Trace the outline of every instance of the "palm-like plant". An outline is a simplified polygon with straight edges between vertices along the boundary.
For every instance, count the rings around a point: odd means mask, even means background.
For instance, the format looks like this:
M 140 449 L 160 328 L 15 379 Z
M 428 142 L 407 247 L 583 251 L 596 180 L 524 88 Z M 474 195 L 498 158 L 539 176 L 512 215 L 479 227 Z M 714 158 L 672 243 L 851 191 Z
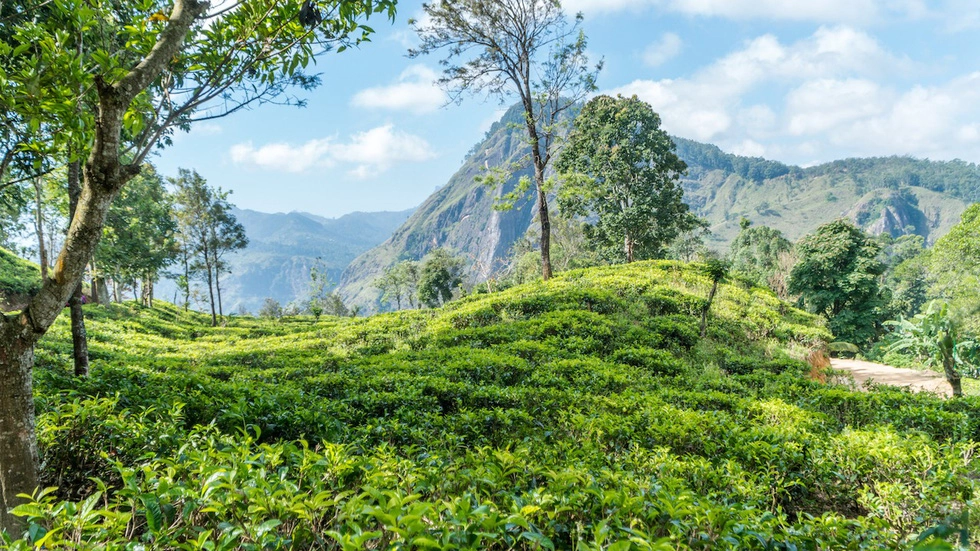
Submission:
M 885 322 L 885 325 L 896 327 L 893 331 L 894 340 L 885 350 L 912 352 L 928 364 L 941 366 L 955 396 L 962 396 L 961 371 L 968 370 L 975 370 L 972 359 L 977 355 L 977 342 L 962 336 L 946 302 L 934 301 L 929 303 L 925 311 L 909 319 L 901 317 L 897 320 Z

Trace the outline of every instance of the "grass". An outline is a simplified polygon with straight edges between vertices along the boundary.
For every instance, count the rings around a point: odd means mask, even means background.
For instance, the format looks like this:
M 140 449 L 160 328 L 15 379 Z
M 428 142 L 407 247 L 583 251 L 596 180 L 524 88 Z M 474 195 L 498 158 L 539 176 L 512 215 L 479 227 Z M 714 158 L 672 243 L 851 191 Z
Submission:
M 28 295 L 37 291 L 40 287 L 40 270 L 37 265 L 18 257 L 4 248 L 0 248 L 0 298 Z
M 465 298 L 440 309 L 394 313 L 359 319 L 230 319 L 225 327 L 209 328 L 205 317 L 165 305 L 150 310 L 132 305 L 88 308 L 94 374 L 84 381 L 71 377 L 67 323 L 61 320 L 37 349 L 36 393 L 46 486 L 58 487 L 19 510 L 31 523 L 30 540 L 8 545 L 92 549 L 140 543 L 148 548 L 215 549 L 950 549 L 963 535 L 977 545 L 976 442 L 980 436 L 980 399 L 945 400 L 888 389 L 862 394 L 808 380 L 809 367 L 797 358 L 830 336 L 817 318 L 780 302 L 770 292 L 736 281 L 723 284 L 711 308 L 707 337 L 698 336 L 698 320 L 711 284 L 701 267 L 665 261 L 568 272 L 550 281 Z

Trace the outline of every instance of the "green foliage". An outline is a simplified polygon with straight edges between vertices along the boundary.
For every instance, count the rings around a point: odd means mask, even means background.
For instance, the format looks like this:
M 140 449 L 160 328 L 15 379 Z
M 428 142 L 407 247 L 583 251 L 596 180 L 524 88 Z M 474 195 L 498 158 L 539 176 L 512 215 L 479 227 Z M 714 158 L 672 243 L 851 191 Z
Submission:
M 259 317 L 271 319 L 280 319 L 283 315 L 283 309 L 280 303 L 276 300 L 270 297 L 265 299 L 261 307 L 258 312 Z M 316 316 L 315 311 L 313 316 Z
M 463 274 L 464 262 L 461 258 L 454 256 L 448 251 L 440 247 L 431 251 L 423 260 L 418 282 L 417 294 L 419 303 L 432 307 L 447 303 L 453 299 L 454 292 L 458 290 L 463 283 Z
M 866 343 L 876 336 L 887 301 L 880 288 L 879 279 L 886 267 L 878 258 L 880 247 L 872 238 L 845 220 L 838 220 L 821 226 L 813 233 L 801 239 L 796 248 L 799 258 L 790 275 L 789 292 L 800 295 L 800 301 L 810 311 L 823 315 L 829 320 L 831 329 L 838 340 L 860 344 Z
M 145 165 L 139 175 L 130 181 L 113 203 L 108 213 L 101 240 L 95 254 L 95 261 L 102 276 L 107 276 L 120 283 L 156 281 L 161 270 L 176 260 L 178 255 L 176 237 L 177 225 L 173 211 L 172 198 L 165 188 L 163 180 L 152 165 Z
M 404 260 L 386 269 L 383 275 L 375 281 L 374 286 L 381 291 L 380 303 L 390 305 L 394 304 L 396 310 L 402 310 L 403 301 L 408 307 L 413 308 L 418 304 L 418 293 L 421 274 L 420 262 Z
M 916 314 L 928 301 L 928 262 L 924 239 L 917 235 L 906 235 L 894 240 L 881 236 L 888 242 L 885 248 L 888 266 L 885 276 L 885 287 L 891 291 L 891 302 L 888 309 L 896 316 L 910 317 Z
M 27 295 L 35 293 L 40 287 L 40 270 L 38 266 L 20 258 L 4 248 L 0 248 L 0 299 L 14 295 Z
M 762 285 L 771 286 L 777 273 L 780 269 L 780 257 L 792 252 L 792 243 L 784 237 L 780 231 L 766 226 L 758 226 L 752 227 L 751 222 L 743 218 L 741 230 L 731 245 L 729 256 L 734 271 L 751 279 L 758 284 Z
M 317 322 L 320 318 L 323 313 L 330 295 L 328 294 L 327 290 L 330 285 L 325 268 L 321 260 L 317 259 L 316 263 L 310 268 L 310 277 L 307 303 L 309 311 L 314 317 Z
M 638 259 L 662 258 L 666 248 L 680 233 L 695 228 L 694 217 L 688 213 L 688 207 L 682 200 L 684 191 L 677 182 L 687 166 L 674 154 L 674 145 L 667 133 L 660 129 L 660 118 L 650 107 L 635 96 L 630 98 L 597 96 L 587 103 L 576 118 L 574 126 L 556 164 L 556 169 L 561 175 L 562 185 L 559 191 L 559 206 L 564 213 L 585 216 L 597 216 L 597 221 L 586 224 L 586 235 L 595 246 L 610 252 L 612 258 L 628 262 Z
M 980 267 L 980 202 L 968 208 L 963 214 L 960 222 L 945 236 L 938 240 L 929 255 L 929 267 L 934 279 L 932 291 L 934 295 L 946 299 L 964 320 L 968 328 L 975 332 L 980 332 Z
M 907 352 L 929 365 L 942 369 L 947 361 L 951 361 L 953 369 L 960 373 L 967 373 L 975 376 L 980 366 L 975 362 L 980 343 L 963 333 L 951 314 L 948 304 L 938 301 L 931 301 L 925 310 L 909 319 L 901 317 L 897 320 L 884 323 L 894 328 L 889 337 L 890 343 L 886 350 L 890 352 Z
M 496 293 L 467 296 L 438 309 L 414 310 L 355 319 L 230 319 L 226 327 L 207 327 L 208 317 L 165 304 L 151 310 L 128 304 L 88 310 L 94 370 L 86 381 L 71 377 L 68 323 L 60 321 L 38 348 L 37 403 L 46 484 L 59 485 L 17 509 L 29 521 L 26 539 L 8 545 L 14 549 L 61 548 L 315 549 L 410 548 L 451 549 L 910 549 L 921 542 L 957 543 L 964 530 L 977 545 L 977 440 L 980 435 L 980 399 L 948 400 L 889 389 L 859 393 L 810 381 L 798 354 L 831 337 L 818 318 L 780 302 L 766 289 L 719 282 L 707 336 L 698 336 L 698 318 L 713 281 L 702 269 L 669 261 L 573 271 Z

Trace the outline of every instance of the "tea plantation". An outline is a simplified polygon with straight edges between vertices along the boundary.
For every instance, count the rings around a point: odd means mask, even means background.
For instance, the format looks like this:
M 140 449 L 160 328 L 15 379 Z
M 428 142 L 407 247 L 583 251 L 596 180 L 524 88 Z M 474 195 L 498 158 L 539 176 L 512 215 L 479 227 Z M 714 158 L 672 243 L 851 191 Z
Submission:
M 699 266 L 662 262 L 568 272 L 550 281 L 464 298 L 441 309 L 404 312 L 357 319 L 232 319 L 225 327 L 207 328 L 205 317 L 166 305 L 150 309 L 126 306 L 87 309 L 94 370 L 84 381 L 70 376 L 70 339 L 63 319 L 39 347 L 35 386 L 46 487 L 18 511 L 30 521 L 28 540 L 6 541 L 5 546 L 86 549 L 562 549 L 596 550 L 753 549 L 975 549 L 979 541 L 980 399 L 947 400 L 893 390 L 859 393 L 813 381 L 810 366 L 800 360 L 812 347 L 832 338 L 818 319 L 781 303 L 768 292 L 736 281 L 722 285 L 710 311 L 707 337 L 699 337 L 700 314 L 712 283 Z

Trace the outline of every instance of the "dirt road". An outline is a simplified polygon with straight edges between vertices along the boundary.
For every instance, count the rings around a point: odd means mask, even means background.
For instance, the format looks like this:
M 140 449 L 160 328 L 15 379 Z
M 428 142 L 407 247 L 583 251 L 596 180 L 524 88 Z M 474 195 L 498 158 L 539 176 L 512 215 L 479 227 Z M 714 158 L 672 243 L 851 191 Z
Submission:
M 909 387 L 913 390 L 936 393 L 946 396 L 952 396 L 950 386 L 942 375 L 929 371 L 922 371 L 890 367 L 886 365 L 858 360 L 842 359 L 831 359 L 831 364 L 834 369 L 850 372 L 859 388 L 863 388 L 863 384 L 869 380 L 882 384 L 903 387 Z

